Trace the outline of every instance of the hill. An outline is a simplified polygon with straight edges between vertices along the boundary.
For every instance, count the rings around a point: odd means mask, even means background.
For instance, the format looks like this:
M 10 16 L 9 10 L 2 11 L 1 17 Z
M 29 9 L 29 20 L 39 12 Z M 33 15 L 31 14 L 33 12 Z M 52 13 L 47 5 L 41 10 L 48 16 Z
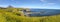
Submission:
M 19 8 L 19 9 L 18 8 L 0 8 L 0 22 L 60 22 L 60 14 L 59 15 L 54 15 L 54 16 L 44 16 L 44 17 L 25 17 L 25 16 L 23 16 L 23 14 L 21 10 L 23 9 Z M 18 9 L 18 10 L 17 10 Z M 21 15 L 22 15 L 22 16 Z

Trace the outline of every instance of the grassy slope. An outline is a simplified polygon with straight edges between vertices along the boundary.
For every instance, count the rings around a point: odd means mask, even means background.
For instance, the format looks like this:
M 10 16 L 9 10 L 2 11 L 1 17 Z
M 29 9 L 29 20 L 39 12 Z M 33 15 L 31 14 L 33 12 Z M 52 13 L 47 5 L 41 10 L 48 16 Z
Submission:
M 8 12 L 5 10 L 0 9 L 0 22 L 60 22 L 60 15 L 53 16 L 49 16 L 41 17 L 29 17 L 17 16 L 15 11 L 14 13 L 12 12 Z

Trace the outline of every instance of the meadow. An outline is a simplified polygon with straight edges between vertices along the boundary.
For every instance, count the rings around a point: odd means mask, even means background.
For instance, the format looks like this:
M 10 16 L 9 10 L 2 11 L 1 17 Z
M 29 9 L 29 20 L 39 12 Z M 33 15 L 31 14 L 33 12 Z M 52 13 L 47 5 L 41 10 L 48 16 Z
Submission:
M 0 22 L 60 22 L 60 14 L 52 16 L 48 16 L 38 17 L 28 17 L 16 15 L 18 14 L 22 14 L 23 16 L 23 13 L 22 12 L 18 12 L 16 8 L 9 8 L 5 9 L 0 9 Z

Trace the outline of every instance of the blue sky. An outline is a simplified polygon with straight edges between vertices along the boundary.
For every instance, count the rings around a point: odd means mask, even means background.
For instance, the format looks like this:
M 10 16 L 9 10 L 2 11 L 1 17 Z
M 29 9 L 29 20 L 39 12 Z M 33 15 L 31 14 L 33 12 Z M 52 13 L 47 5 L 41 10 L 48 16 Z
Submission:
M 9 5 L 11 5 L 15 7 L 19 7 L 28 8 L 35 8 L 46 9 L 60 9 L 60 0 L 0 0 L 0 6 L 3 7 L 3 6 L 6 7 Z

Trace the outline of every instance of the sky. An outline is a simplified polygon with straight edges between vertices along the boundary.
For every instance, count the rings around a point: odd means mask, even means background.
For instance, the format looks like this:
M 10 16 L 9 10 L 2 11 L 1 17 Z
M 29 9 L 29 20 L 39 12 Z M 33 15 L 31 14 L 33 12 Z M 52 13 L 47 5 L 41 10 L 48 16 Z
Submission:
M 20 7 L 25 8 L 34 8 L 45 9 L 60 9 L 60 0 L 0 0 L 0 7 L 7 7 L 8 5 L 12 5 L 12 6 L 20 8 Z

